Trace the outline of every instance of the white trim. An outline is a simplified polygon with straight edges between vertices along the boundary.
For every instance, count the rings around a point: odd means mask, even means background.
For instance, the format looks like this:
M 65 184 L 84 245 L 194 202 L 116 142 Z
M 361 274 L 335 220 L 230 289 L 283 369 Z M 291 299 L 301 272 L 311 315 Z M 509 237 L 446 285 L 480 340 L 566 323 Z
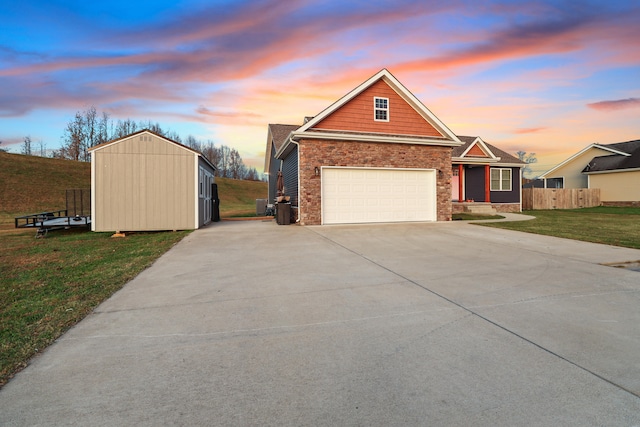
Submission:
M 538 178 L 545 178 L 549 174 L 569 163 L 574 159 L 592 148 L 597 148 L 602 150 L 612 152 L 610 153 L 615 154 L 622 155 L 627 157 L 631 155 L 631 154 L 617 150 L 601 145 L 597 143 L 593 143 L 583 149 L 577 153 L 571 156 L 546 172 L 540 175 Z M 593 157 L 598 157 L 597 155 Z
M 194 175 L 195 183 L 195 218 L 194 229 L 199 229 L 199 220 L 200 216 L 199 207 L 199 186 L 200 188 L 199 179 L 199 175 L 200 167 L 198 159 L 198 156 L 194 156 L 195 164 L 195 171 Z
M 513 192 L 513 173 L 512 168 L 500 167 L 490 167 L 490 173 L 489 177 L 490 191 L 495 192 Z M 496 170 L 500 171 L 500 180 L 499 178 L 500 188 L 498 189 L 492 188 L 492 184 L 493 180 L 491 174 L 492 170 Z M 503 178 L 502 175 L 503 171 L 509 171 L 509 189 L 504 189 L 502 185 Z
M 398 143 L 422 145 L 434 145 L 455 147 L 461 144 L 447 139 L 427 138 L 418 138 L 410 136 L 390 136 L 385 134 L 369 133 L 365 134 L 359 133 L 344 133 L 316 131 L 303 132 L 295 131 L 290 136 L 290 138 L 297 139 L 305 138 L 306 139 L 324 139 L 350 141 L 377 142 L 388 143 Z M 286 150 L 282 149 L 276 155 L 280 154 Z
M 519 194 L 520 192 L 519 199 L 519 212 L 522 212 L 522 198 L 523 184 L 522 186 L 523 180 L 523 176 L 522 169 L 520 169 L 518 170 L 519 176 L 519 180 L 518 178 L 519 186 Z
M 373 112 L 374 112 L 373 117 L 374 121 L 379 122 L 390 122 L 390 103 L 389 98 L 373 96 L 374 105 Z M 386 117 L 385 119 L 377 119 L 377 112 L 379 111 L 384 112 Z M 378 100 L 385 101 L 386 107 L 378 107 L 377 104 Z
M 562 187 L 559 188 L 561 189 L 565 189 L 566 187 L 565 185 L 566 181 L 566 177 L 564 176 L 555 176 L 553 177 L 543 178 L 544 183 L 544 187 L 545 189 L 549 188 L 547 185 L 547 181 L 551 179 L 552 180 L 556 180 L 561 179 L 562 181 Z M 554 187 L 551 189 L 558 189 L 558 187 Z
M 91 231 L 95 231 L 96 229 L 95 215 L 96 209 L 96 202 L 95 198 L 96 190 L 95 192 L 96 174 L 96 168 L 94 154 L 93 152 L 90 152 L 91 160 L 91 196 L 90 194 L 91 200 Z
M 636 172 L 640 170 L 640 168 L 630 168 L 628 169 L 615 169 L 603 171 L 585 172 L 581 172 L 587 175 L 603 174 L 612 173 Z
M 493 164 L 499 162 L 502 158 L 484 158 L 462 157 L 452 157 L 452 163 L 457 162 L 457 163 L 472 164 Z
M 480 145 L 481 150 L 486 154 L 488 155 L 490 159 L 498 160 L 499 162 L 500 158 L 496 157 L 480 137 L 476 137 L 476 138 L 467 148 L 461 155 L 460 158 L 464 158 L 465 160 L 474 161 L 465 157 L 470 150 L 476 145 Z

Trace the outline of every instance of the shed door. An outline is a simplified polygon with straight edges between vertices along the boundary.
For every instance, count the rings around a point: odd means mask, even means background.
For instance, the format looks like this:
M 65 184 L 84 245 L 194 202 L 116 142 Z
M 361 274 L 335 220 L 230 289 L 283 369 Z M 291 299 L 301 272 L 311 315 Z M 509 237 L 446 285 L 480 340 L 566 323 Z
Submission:
M 323 168 L 321 180 L 322 194 L 322 224 L 358 223 L 432 221 L 436 221 L 436 183 L 434 170 L 407 169 L 343 168 Z

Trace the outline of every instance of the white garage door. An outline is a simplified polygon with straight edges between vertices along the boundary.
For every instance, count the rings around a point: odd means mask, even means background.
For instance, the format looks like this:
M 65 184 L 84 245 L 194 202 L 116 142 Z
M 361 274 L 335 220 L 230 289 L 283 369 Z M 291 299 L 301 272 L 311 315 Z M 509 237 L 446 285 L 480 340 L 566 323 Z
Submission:
M 321 180 L 322 184 L 322 224 L 427 221 L 436 221 L 436 187 L 434 170 L 410 169 L 331 168 L 323 168 Z

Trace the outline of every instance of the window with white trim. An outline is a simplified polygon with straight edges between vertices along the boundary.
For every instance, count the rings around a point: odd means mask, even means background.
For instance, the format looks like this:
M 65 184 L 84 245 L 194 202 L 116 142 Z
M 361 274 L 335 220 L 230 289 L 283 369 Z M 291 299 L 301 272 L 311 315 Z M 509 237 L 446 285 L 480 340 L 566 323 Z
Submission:
M 374 121 L 384 121 L 389 122 L 389 98 L 374 97 Z
M 491 168 L 490 173 L 491 173 L 490 186 L 491 191 L 512 191 L 511 169 L 505 168 Z

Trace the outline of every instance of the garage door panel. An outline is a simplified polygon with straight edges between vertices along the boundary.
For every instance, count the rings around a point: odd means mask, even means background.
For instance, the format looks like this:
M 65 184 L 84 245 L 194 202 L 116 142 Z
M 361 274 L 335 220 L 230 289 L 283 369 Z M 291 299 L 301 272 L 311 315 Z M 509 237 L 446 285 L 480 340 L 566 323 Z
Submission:
M 435 198 L 435 170 L 399 169 L 333 168 L 323 168 L 322 177 L 322 215 L 324 224 L 417 221 L 432 221 L 436 219 Z

